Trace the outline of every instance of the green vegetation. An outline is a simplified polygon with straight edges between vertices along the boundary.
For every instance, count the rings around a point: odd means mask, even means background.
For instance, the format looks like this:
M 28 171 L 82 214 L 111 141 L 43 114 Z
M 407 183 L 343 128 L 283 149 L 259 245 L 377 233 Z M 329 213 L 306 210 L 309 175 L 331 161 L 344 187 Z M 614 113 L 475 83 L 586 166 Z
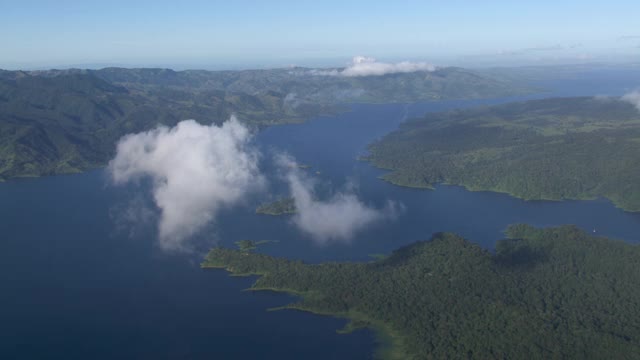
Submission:
M 0 76 L 0 180 L 15 177 L 36 176 L 77 172 L 105 165 L 114 154 L 116 141 L 125 134 L 150 129 L 158 125 L 172 126 L 181 120 L 192 118 L 206 124 L 223 122 L 233 113 L 249 124 L 262 125 L 286 122 L 298 122 L 310 116 L 329 111 L 329 106 L 320 105 L 301 107 L 294 110 L 285 107 L 282 95 L 265 94 L 253 95 L 211 90 L 193 91 L 188 88 L 176 89 L 157 87 L 129 88 L 102 80 L 95 72 L 85 71 L 78 72 L 68 71 L 49 75 L 36 73 L 12 72 Z
M 168 69 L 134 69 L 108 68 L 96 71 L 96 75 L 107 81 L 143 91 L 150 88 L 168 90 L 181 89 L 210 90 L 227 91 L 244 94 L 281 94 L 288 95 L 285 102 L 292 108 L 314 104 L 415 102 L 430 100 L 482 98 L 512 96 L 516 93 L 521 94 L 531 92 L 530 88 L 523 86 L 524 82 L 519 79 L 502 75 L 497 72 L 482 74 L 480 72 L 454 67 L 441 68 L 433 72 L 398 73 L 379 76 L 350 77 L 317 75 L 316 69 L 296 67 L 283 69 L 228 71 L 212 71 L 190 70 L 176 72 Z
M 107 68 L 100 70 L 0 71 L 0 181 L 10 178 L 36 176 L 77 172 L 105 165 L 114 154 L 116 141 L 127 133 L 143 131 L 159 125 L 172 126 L 183 119 L 195 119 L 204 124 L 221 123 L 234 114 L 247 124 L 258 126 L 297 122 L 322 114 L 333 113 L 342 109 L 341 104 L 353 102 L 384 102 L 501 96 L 525 91 L 512 82 L 489 75 L 483 76 L 462 69 L 448 68 L 429 73 L 400 74 L 391 76 L 354 78 L 312 75 L 311 70 L 302 68 L 246 71 L 174 71 L 166 69 L 135 69 Z
M 261 275 L 250 289 L 283 291 L 298 295 L 301 301 L 284 307 L 352 319 L 342 332 L 366 326 L 376 329 L 389 345 L 379 353 L 386 358 L 402 359 L 461 358 L 494 359 L 562 358 L 571 359 L 633 359 L 640 353 L 640 266 L 640 247 L 587 234 L 573 226 L 539 229 L 524 225 L 513 225 L 506 231 L 510 239 L 498 241 L 495 255 L 454 234 L 438 232 L 432 239 L 400 248 L 384 259 L 366 263 L 331 263 L 315 264 L 222 248 L 212 249 L 201 266 L 205 268 L 223 268 L 237 275 Z
M 275 241 L 265 240 L 258 241 L 248 240 L 241 240 L 234 243 L 238 246 L 238 247 L 240 251 L 246 252 L 254 250 L 260 245 L 274 242 Z
M 295 214 L 297 211 L 295 204 L 295 200 L 291 197 L 283 198 L 270 203 L 265 203 L 260 205 L 256 210 L 256 214 L 273 215 L 273 216 L 282 215 Z
M 368 159 L 377 167 L 393 170 L 382 178 L 398 185 L 429 188 L 438 183 L 462 185 L 471 190 L 485 190 L 508 193 L 519 198 L 534 200 L 590 199 L 603 196 L 627 211 L 640 211 L 640 114 L 633 105 L 619 100 L 581 97 L 577 98 L 556 98 L 433 114 L 406 122 L 399 129 L 371 145 Z

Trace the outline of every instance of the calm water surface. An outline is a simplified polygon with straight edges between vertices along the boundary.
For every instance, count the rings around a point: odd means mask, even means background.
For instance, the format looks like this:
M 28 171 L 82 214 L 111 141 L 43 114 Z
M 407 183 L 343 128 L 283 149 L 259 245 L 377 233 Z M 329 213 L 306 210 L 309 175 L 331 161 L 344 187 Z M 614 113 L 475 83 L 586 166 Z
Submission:
M 347 336 L 335 333 L 346 321 L 293 311 L 268 312 L 264 309 L 288 303 L 290 296 L 266 292 L 254 293 L 241 291 L 250 286 L 254 278 L 230 278 L 225 272 L 198 268 L 205 250 L 217 243 L 230 246 L 239 239 L 279 240 L 260 249 L 266 253 L 314 262 L 326 260 L 367 260 L 372 253 L 386 253 L 404 244 L 429 237 L 436 231 L 454 231 L 490 249 L 509 223 L 525 222 L 540 226 L 571 223 L 600 234 L 635 242 L 640 234 L 640 214 L 630 214 L 615 208 L 607 200 L 554 202 L 522 201 L 502 194 L 466 191 L 460 187 L 440 186 L 434 191 L 410 189 L 391 185 L 376 179 L 383 172 L 355 159 L 364 152 L 368 143 L 392 130 L 407 117 L 458 107 L 504 102 L 509 99 L 474 101 L 456 101 L 410 105 L 354 105 L 351 112 L 332 117 L 319 118 L 302 125 L 270 127 L 257 135 L 255 141 L 265 154 L 262 167 L 271 172 L 270 154 L 285 151 L 309 166 L 323 189 L 339 189 L 348 182 L 357 184 L 357 193 L 366 203 L 382 207 L 389 199 L 403 204 L 405 209 L 396 220 L 379 223 L 363 231 L 348 243 L 340 242 L 321 245 L 296 230 L 287 218 L 254 215 L 255 205 L 267 199 L 264 194 L 243 205 L 223 211 L 216 223 L 195 240 L 197 250 L 189 254 L 165 254 L 156 248 L 153 220 L 123 227 L 124 210 L 132 199 L 149 202 L 146 186 L 110 187 L 102 170 L 77 175 L 15 181 L 0 184 L 0 346 L 2 359 L 25 358 L 96 359 L 104 358 L 211 359 L 370 359 L 376 340 L 367 329 Z M 638 79 L 597 73 L 590 79 L 554 85 L 558 95 L 622 94 Z M 283 194 L 285 185 L 271 175 L 271 195 Z

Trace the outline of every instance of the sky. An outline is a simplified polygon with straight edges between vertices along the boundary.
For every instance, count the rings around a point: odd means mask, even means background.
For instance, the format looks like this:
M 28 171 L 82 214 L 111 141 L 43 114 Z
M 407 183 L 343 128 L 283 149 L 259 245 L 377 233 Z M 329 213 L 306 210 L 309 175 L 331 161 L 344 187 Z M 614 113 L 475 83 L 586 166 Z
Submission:
M 441 65 L 481 66 L 595 62 L 637 62 L 640 57 L 640 28 L 637 17 L 640 12 L 640 0 L 615 0 L 605 1 L 585 0 L 527 1 L 463 0 L 413 1 L 279 0 L 261 1 L 237 0 L 216 1 L 121 0 L 101 1 L 79 0 L 0 0 L 0 69 L 19 69 L 78 66 L 164 66 L 176 68 L 256 68 L 291 66 L 340 66 L 356 55 L 370 56 L 382 60 L 428 61 Z

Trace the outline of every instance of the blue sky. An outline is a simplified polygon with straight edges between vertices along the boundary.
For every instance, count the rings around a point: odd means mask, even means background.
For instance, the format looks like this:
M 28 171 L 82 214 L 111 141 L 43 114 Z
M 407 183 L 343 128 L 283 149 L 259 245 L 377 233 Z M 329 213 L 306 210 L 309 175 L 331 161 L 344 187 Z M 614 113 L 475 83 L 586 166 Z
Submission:
M 77 65 L 171 66 L 178 68 L 236 68 L 299 65 L 342 65 L 354 55 L 367 55 L 383 60 L 421 60 L 443 65 L 449 64 L 473 66 L 592 62 L 627 62 L 640 60 L 640 1 L 561 1 L 469 1 L 457 0 L 421 1 L 276 1 L 231 0 L 227 1 L 155 1 L 0 0 L 0 68 L 29 68 Z

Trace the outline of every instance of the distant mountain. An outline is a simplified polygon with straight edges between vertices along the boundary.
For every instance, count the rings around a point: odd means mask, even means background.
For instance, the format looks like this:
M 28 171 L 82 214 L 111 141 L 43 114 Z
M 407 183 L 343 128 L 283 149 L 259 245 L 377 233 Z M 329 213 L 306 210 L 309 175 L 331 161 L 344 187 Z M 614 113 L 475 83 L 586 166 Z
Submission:
M 407 121 L 397 130 L 371 145 L 369 158 L 375 166 L 392 170 L 382 178 L 398 185 L 418 187 L 430 187 L 438 183 L 462 185 L 472 190 L 483 190 L 505 192 L 524 199 L 541 200 L 590 199 L 601 196 L 606 197 L 625 210 L 640 211 L 640 112 L 631 104 L 616 98 L 577 97 L 573 98 L 554 98 L 433 114 Z
M 490 76 L 482 76 L 464 69 L 448 68 L 435 71 L 352 78 L 318 75 L 311 69 L 302 68 L 236 71 L 209 71 L 193 70 L 177 72 L 169 69 L 140 69 L 107 68 L 99 70 L 0 71 L 0 179 L 78 172 L 105 164 L 113 154 L 117 140 L 124 134 L 150 129 L 160 124 L 171 126 L 184 119 L 195 119 L 202 123 L 221 123 L 234 113 L 245 123 L 259 126 L 302 121 L 313 116 L 336 111 L 341 104 L 356 102 L 409 102 L 439 99 L 493 97 L 510 95 L 527 91 L 513 82 Z
M 501 97 L 530 91 L 523 86 L 519 86 L 517 80 L 508 80 L 498 74 L 484 75 L 460 68 L 441 68 L 432 72 L 422 71 L 373 76 L 350 77 L 331 75 L 320 75 L 329 71 L 297 67 L 285 69 L 228 71 L 208 71 L 198 70 L 174 71 L 166 69 L 135 69 L 107 68 L 95 71 L 96 75 L 110 82 L 138 88 L 158 87 L 187 87 L 193 90 L 220 90 L 245 93 L 255 95 L 270 91 L 296 97 L 297 101 L 328 104 L 345 103 L 367 103 L 412 102 L 442 99 L 461 99 L 495 97 Z

